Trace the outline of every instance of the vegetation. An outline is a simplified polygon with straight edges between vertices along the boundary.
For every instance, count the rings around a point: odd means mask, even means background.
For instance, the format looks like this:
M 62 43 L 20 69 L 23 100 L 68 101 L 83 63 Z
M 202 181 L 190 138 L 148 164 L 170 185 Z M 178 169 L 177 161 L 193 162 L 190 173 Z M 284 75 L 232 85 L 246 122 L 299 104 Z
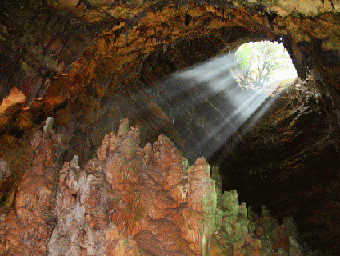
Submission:
M 232 71 L 235 78 L 241 87 L 254 89 L 257 90 L 261 89 L 266 86 L 275 81 L 286 79 L 297 75 L 289 55 L 283 46 L 283 45 L 276 42 L 263 41 L 263 42 L 242 44 L 235 53 L 235 65 Z

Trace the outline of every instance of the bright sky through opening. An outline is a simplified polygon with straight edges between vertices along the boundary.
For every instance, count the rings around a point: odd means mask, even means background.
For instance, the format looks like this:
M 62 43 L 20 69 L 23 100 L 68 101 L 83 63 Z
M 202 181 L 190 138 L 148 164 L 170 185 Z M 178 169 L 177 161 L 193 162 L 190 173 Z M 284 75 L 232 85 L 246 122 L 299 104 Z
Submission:
M 282 45 L 277 43 L 269 50 L 262 47 L 266 54 L 263 54 L 253 47 L 258 43 L 251 43 L 246 46 L 242 45 L 235 53 L 224 54 L 187 68 L 181 71 L 176 72 L 154 86 L 151 93 L 164 113 L 170 118 L 177 129 L 181 130 L 181 137 L 187 147 L 184 149 L 186 158 L 195 159 L 202 156 L 208 158 L 225 143 L 237 130 L 240 137 L 240 126 L 244 132 L 255 123 L 274 101 L 273 94 L 277 87 L 273 86 L 277 80 L 285 80 L 298 76 L 288 55 Z M 241 67 L 237 54 L 243 46 L 247 53 L 251 53 L 252 60 L 242 60 L 246 65 Z M 252 71 L 253 67 L 265 74 L 263 79 Z M 265 68 L 259 69 L 260 65 L 267 62 Z M 271 64 L 277 69 L 272 73 Z M 281 57 L 284 65 L 277 62 Z M 257 81 L 266 81 L 262 85 Z M 248 87 L 252 82 L 254 88 Z M 246 79 L 242 85 L 242 78 Z M 237 143 L 236 140 L 230 143 Z M 283 69 L 281 67 L 291 67 Z
M 254 42 L 246 43 L 240 46 L 235 53 L 237 64 L 233 71 L 234 76 L 241 86 L 257 90 L 260 86 L 251 86 L 258 83 L 263 87 L 271 83 L 278 84 L 274 82 L 295 79 L 298 75 L 296 70 L 288 53 L 282 43 L 266 41 Z

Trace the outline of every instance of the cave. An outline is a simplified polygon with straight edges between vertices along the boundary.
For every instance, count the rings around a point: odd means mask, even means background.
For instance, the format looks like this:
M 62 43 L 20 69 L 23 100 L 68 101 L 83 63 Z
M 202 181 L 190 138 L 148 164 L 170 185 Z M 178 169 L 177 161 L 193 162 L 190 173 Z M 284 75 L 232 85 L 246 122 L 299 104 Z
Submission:
M 5 0 L 0 3 L 0 99 L 0 254 L 9 255 L 340 255 L 339 165 L 340 103 L 339 81 L 340 75 L 340 3 L 336 1 L 297 0 L 293 1 L 227 0 L 166 1 L 44 0 Z M 230 79 L 227 89 L 215 91 L 209 86 L 211 79 L 198 82 L 192 77 L 179 75 L 221 58 L 226 64 L 233 61 L 229 57 L 244 43 L 266 41 L 282 43 L 289 54 L 299 77 L 265 99 L 245 118 L 231 122 L 223 113 L 236 111 L 232 92 L 240 90 L 235 79 Z M 208 77 L 216 69 L 213 65 L 208 70 L 197 69 Z M 230 70 L 224 69 L 221 75 L 231 77 Z

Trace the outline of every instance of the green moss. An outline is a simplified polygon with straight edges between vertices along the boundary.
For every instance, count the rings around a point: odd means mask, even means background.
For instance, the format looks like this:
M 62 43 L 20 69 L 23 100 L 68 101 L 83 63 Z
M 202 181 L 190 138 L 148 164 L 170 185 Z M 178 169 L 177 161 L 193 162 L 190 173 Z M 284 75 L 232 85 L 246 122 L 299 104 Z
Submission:
M 7 198 L 4 204 L 7 207 L 11 207 L 13 204 L 15 199 L 16 189 L 17 191 L 18 184 L 16 184 L 11 190 L 7 197 Z
M 288 237 L 292 237 L 296 240 L 298 235 L 297 230 L 297 228 L 292 217 L 285 217 L 283 221 L 283 225 L 286 227 L 285 232 L 285 236 Z
M 214 166 L 212 169 L 212 173 L 211 177 L 215 182 L 215 190 L 217 197 L 217 207 L 220 209 L 222 209 L 222 180 L 220 176 L 218 171 L 219 171 L 218 167 Z
M 220 210 L 216 212 L 215 217 L 215 231 L 218 231 L 222 229 L 223 221 L 222 222 L 223 216 L 223 212 L 224 211 Z
M 187 159 L 185 159 L 181 164 L 182 169 L 185 170 L 189 167 L 189 163 Z
M 226 233 L 230 235 L 233 234 L 233 230 L 234 228 L 232 223 L 236 223 L 234 222 L 238 219 L 235 217 L 224 216 L 223 218 L 224 222 L 224 229 L 226 232 Z
M 205 168 L 208 175 L 210 176 L 210 166 L 207 162 Z
M 7 41 L 7 39 L 3 37 L 2 36 L 0 33 L 0 40 L 5 41 Z
M 328 50 L 336 50 L 340 48 L 340 36 L 337 35 L 333 35 L 333 36 L 323 43 L 323 49 Z
M 217 228 L 216 227 L 216 215 L 217 197 L 214 184 L 210 178 L 207 179 L 211 182 L 206 193 L 206 194 L 203 195 L 202 202 L 203 217 L 199 222 L 199 230 L 202 241 L 202 254 L 205 255 L 209 255 L 210 247 L 210 240 L 213 233 Z M 208 163 L 207 166 L 209 166 Z
M 56 7 L 57 5 L 57 1 L 55 0 L 45 0 L 45 3 L 50 6 Z
M 217 202 L 217 198 L 214 186 L 209 186 L 209 188 L 207 192 L 203 197 L 202 202 L 202 208 L 204 212 L 212 213 L 215 214 L 216 210 Z
M 235 190 L 231 190 L 230 192 L 226 191 L 224 193 L 222 196 L 222 205 L 225 210 L 226 210 L 226 214 L 230 216 L 237 216 L 239 212 L 238 197 L 237 191 Z
M 125 247 L 129 244 L 129 240 L 126 238 L 125 238 L 122 244 L 123 244 L 124 248 Z
M 256 223 L 252 221 L 249 221 L 248 225 L 248 229 L 250 233 L 253 233 L 256 227 Z
M 240 212 L 243 218 L 247 218 L 247 212 L 246 203 L 242 202 L 240 209 Z
M 261 216 L 264 217 L 270 217 L 270 211 L 266 209 L 266 207 L 264 204 L 262 207 L 262 212 Z

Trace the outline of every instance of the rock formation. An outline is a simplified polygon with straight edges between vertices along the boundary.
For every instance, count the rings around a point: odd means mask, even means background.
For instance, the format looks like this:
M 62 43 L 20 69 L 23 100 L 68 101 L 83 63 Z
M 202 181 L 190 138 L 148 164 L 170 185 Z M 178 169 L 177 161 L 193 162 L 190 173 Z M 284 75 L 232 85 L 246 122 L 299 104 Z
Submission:
M 36 132 L 31 144 L 34 155 L 33 164 L 28 167 L 20 182 L 13 207 L 1 208 L 2 234 L 2 242 L 1 253 L 8 255 L 275 255 L 302 255 L 303 248 L 296 242 L 297 236 L 296 227 L 288 217 L 280 227 L 264 208 L 261 218 L 248 211 L 244 202 L 239 206 L 237 191 L 233 191 L 221 193 L 220 180 L 217 167 L 213 169 L 212 180 L 209 165 L 204 158 L 198 159 L 193 166 L 188 166 L 187 161 L 166 136 L 161 135 L 153 145 L 148 144 L 143 148 L 139 147 L 139 130 L 129 126 L 128 119 L 123 119 L 117 134 L 111 133 L 106 135 L 97 153 L 97 157 L 90 160 L 81 168 L 74 160 L 67 162 L 59 169 L 56 164 L 57 152 L 61 145 L 61 137 L 51 131 L 47 133 Z
M 293 216 L 299 228 L 302 240 L 307 241 L 314 247 L 335 255 L 337 250 L 334 241 L 339 233 L 331 223 L 338 222 L 339 218 L 336 213 L 340 209 L 334 201 L 339 197 L 337 191 L 339 179 L 339 157 L 329 125 L 324 117 L 327 116 L 323 96 L 316 91 L 315 81 L 309 80 L 302 85 L 297 81 L 297 86 L 301 85 L 299 90 L 294 89 L 295 86 L 284 92 L 275 103 L 262 118 L 246 135 L 236 134 L 232 140 L 239 140 L 238 144 L 231 150 L 227 147 L 222 148 L 209 161 L 224 170 L 223 183 L 238 190 L 242 200 L 246 198 L 248 204 L 258 207 L 252 209 L 257 213 L 261 212 L 261 205 L 269 205 L 273 215 L 280 220 L 287 216 Z M 242 135 L 242 139 L 236 138 Z
M 338 223 L 338 211 L 340 104 L 339 81 L 340 73 L 339 16 L 340 4 L 338 0 L 262 1 L 258 0 L 186 1 L 145 0 L 141 1 L 65 0 L 5 0 L 0 3 L 1 16 L 0 24 L 0 187 L 1 251 L 9 255 L 80 254 L 114 252 L 118 255 L 141 253 L 147 255 L 162 255 L 161 247 L 169 254 L 188 254 L 247 254 L 247 250 L 264 255 L 300 252 L 296 232 L 291 230 L 288 219 L 280 226 L 261 208 L 264 202 L 279 220 L 293 215 L 300 232 L 313 249 L 338 255 L 340 247 L 332 241 L 339 241 L 340 233 L 334 228 Z M 204 150 L 189 156 L 188 151 L 197 134 L 214 129 L 214 123 L 209 121 L 209 115 L 197 117 L 198 108 L 192 107 L 176 115 L 173 102 L 162 102 L 162 93 L 168 93 L 172 89 L 156 87 L 157 82 L 174 72 L 217 55 L 236 50 L 242 43 L 262 40 L 281 41 L 288 51 L 299 74 L 302 91 L 296 91 L 294 85 L 284 92 L 265 117 L 243 138 L 248 129 L 242 129 L 209 159 L 212 165 L 218 165 L 220 174 L 213 171 L 211 176 L 208 165 L 201 157 Z M 219 95 L 207 99 L 204 108 L 216 109 L 216 118 L 224 118 L 217 112 L 226 110 Z M 247 202 L 260 217 L 245 211 L 245 204 L 238 210 L 237 192 L 223 192 L 237 189 L 242 200 Z M 212 149 L 221 142 L 219 138 L 208 138 Z M 128 118 L 135 129 L 131 131 L 126 121 L 120 123 L 121 118 Z M 53 129 L 44 121 L 53 116 Z M 197 92 L 189 91 L 194 98 L 206 89 Z M 211 177 L 219 184 L 215 189 Z M 189 158 L 191 167 L 184 163 Z M 184 154 L 183 158 L 174 145 Z

